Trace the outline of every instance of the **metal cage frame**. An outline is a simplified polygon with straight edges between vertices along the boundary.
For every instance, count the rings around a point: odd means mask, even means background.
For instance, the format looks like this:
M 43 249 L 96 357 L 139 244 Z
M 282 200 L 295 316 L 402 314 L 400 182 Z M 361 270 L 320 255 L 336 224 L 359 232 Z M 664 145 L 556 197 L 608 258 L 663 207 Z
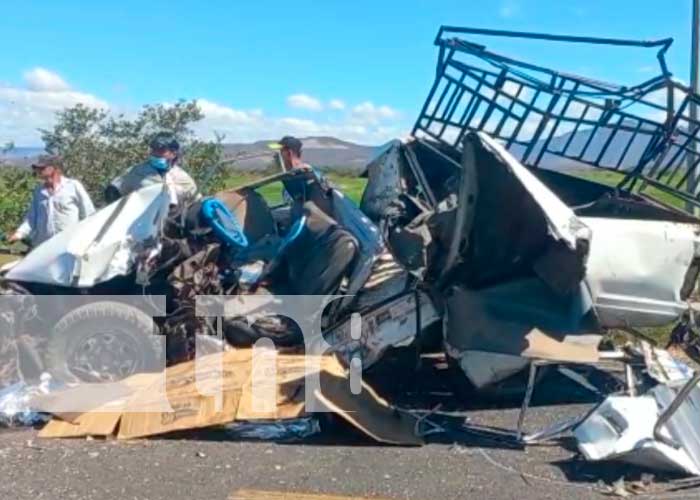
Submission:
M 667 66 L 665 56 L 672 43 L 672 38 L 648 41 L 558 35 L 442 26 L 434 42 L 439 48 L 435 79 L 413 129 L 412 136 L 437 142 L 460 153 L 463 136 L 470 131 L 485 131 L 502 143 L 529 168 L 545 168 L 553 162 L 562 162 L 570 168 L 595 167 L 620 173 L 619 189 L 654 198 L 664 192 L 700 208 L 700 185 L 696 181 L 700 168 L 700 122 L 690 119 L 689 106 L 700 103 L 700 97 L 674 79 Z M 560 42 L 657 49 L 659 74 L 637 85 L 623 86 L 546 68 L 489 51 L 485 46 L 462 39 L 463 35 L 510 37 Z

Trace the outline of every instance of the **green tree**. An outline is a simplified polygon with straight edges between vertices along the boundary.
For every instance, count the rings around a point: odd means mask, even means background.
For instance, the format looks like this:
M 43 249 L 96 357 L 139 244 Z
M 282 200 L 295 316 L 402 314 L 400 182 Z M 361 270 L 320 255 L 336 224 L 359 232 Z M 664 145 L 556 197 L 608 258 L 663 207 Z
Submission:
M 115 116 L 104 110 L 90 108 L 80 104 L 57 113 L 57 121 L 53 128 L 40 130 L 46 151 L 63 157 L 67 174 L 82 181 L 97 204 L 103 202 L 103 190 L 110 180 L 146 158 L 151 137 L 160 132 L 171 132 L 177 136 L 183 147 L 184 153 L 180 163 L 193 177 L 203 193 L 216 190 L 225 171 L 221 163 L 223 151 L 220 136 L 213 141 L 203 141 L 195 138 L 190 126 L 204 118 L 196 101 L 180 101 L 172 105 L 147 105 L 132 119 L 121 114 Z
M 12 232 L 17 226 L 23 217 L 31 195 L 32 189 L 35 183 L 32 175 L 29 169 L 17 167 L 0 158 L 0 234 L 4 236 Z M 14 143 L 10 142 L 0 147 L 0 153 L 6 154 L 15 148 Z
M 26 168 L 3 164 L 5 165 L 0 165 L 0 231 L 3 235 L 7 235 L 13 232 L 17 227 L 21 221 L 28 207 L 35 181 L 30 170 Z

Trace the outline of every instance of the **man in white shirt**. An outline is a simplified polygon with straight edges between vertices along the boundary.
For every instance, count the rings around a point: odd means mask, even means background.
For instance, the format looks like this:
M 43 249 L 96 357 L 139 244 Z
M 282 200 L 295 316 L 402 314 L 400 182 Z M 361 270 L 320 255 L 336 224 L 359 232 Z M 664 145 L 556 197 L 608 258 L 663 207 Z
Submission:
M 61 158 L 56 156 L 43 156 L 31 167 L 42 182 L 34 191 L 31 204 L 24 220 L 17 230 L 9 238 L 10 242 L 29 239 L 34 248 L 53 236 L 92 214 L 96 211 L 89 195 L 81 183 L 77 180 L 63 176 Z
M 155 184 L 163 183 L 167 186 L 172 205 L 185 204 L 198 198 L 198 190 L 195 182 L 186 171 L 177 165 L 179 154 L 179 143 L 173 135 L 166 133 L 160 133 L 154 137 L 150 144 L 150 155 L 147 161 L 133 167 L 127 172 L 113 180 L 105 191 L 106 201 L 111 202 L 141 188 Z

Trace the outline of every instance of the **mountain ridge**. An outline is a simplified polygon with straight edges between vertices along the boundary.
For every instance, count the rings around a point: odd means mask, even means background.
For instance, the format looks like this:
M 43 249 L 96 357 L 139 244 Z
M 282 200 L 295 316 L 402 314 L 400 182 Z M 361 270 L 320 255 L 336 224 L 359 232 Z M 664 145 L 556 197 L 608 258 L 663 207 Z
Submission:
M 303 145 L 303 158 L 305 162 L 322 169 L 353 174 L 362 173 L 366 166 L 381 150 L 382 146 L 363 145 L 329 136 L 311 136 L 301 138 Z M 233 159 L 238 155 L 246 157 L 228 164 L 232 171 L 250 172 L 273 169 L 274 150 L 269 146 L 277 140 L 259 140 L 246 143 L 223 143 L 224 158 Z M 565 149 L 571 154 L 586 150 L 585 160 L 595 161 L 608 141 L 611 130 L 599 129 L 595 132 L 591 129 L 582 129 L 574 133 L 568 132 L 552 138 L 547 148 L 552 151 L 561 151 Z M 617 165 L 619 154 L 625 153 L 620 165 L 620 170 L 627 170 L 638 164 L 649 143 L 649 136 L 640 136 L 633 139 L 630 132 L 618 131 L 600 160 L 603 164 Z M 0 152 L 0 161 L 21 166 L 28 166 L 44 150 L 39 147 L 18 147 L 4 153 Z M 560 171 L 567 171 L 591 168 L 586 163 L 569 158 L 565 158 L 549 152 L 542 157 L 539 166 L 546 169 Z M 526 149 L 522 146 L 515 144 L 509 150 L 517 158 L 522 160 Z M 533 160 L 539 156 L 539 152 L 544 145 L 543 139 L 533 146 L 529 159 Z M 678 149 L 675 145 L 670 152 Z
M 361 172 L 379 149 L 380 146 L 363 145 L 329 136 L 310 136 L 301 139 L 304 145 L 303 152 L 304 160 L 310 164 L 324 169 L 341 170 L 357 173 Z M 272 139 L 243 143 L 223 143 L 224 156 L 229 158 L 241 153 L 257 157 L 232 163 L 230 168 L 241 171 L 254 171 L 269 168 L 273 159 L 274 150 L 268 146 L 278 139 Z M 0 160 L 13 165 L 28 166 L 44 151 L 42 147 L 16 147 L 8 151 L 0 153 Z

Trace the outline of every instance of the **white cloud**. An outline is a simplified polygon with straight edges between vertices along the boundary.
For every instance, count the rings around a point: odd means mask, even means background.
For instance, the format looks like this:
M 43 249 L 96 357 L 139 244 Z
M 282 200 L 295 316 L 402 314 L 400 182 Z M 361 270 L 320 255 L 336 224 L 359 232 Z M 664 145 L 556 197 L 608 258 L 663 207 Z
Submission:
M 518 4 L 514 2 L 510 1 L 508 2 L 502 3 L 499 9 L 499 13 L 500 17 L 507 19 L 511 18 L 519 12 L 520 8 Z
M 382 121 L 396 119 L 399 117 L 399 112 L 386 105 L 377 106 L 370 101 L 366 101 L 353 107 L 352 112 L 352 116 L 355 122 L 366 124 L 375 125 Z
M 0 144 L 11 141 L 18 145 L 36 145 L 40 143 L 40 135 L 37 128 L 49 128 L 53 125 L 56 112 L 80 103 L 90 107 L 101 108 L 109 108 L 108 103 L 93 95 L 71 89 L 59 75 L 44 68 L 34 68 L 24 74 L 25 86 L 21 87 L 0 84 L 0 114 L 3 118 L 0 122 Z
M 313 120 L 297 118 L 295 117 L 286 117 L 279 119 L 271 119 L 271 128 L 279 130 L 282 135 L 288 133 L 292 135 L 304 136 L 311 135 L 323 135 L 327 129 L 322 125 Z M 288 130 L 291 132 L 284 132 L 284 130 Z
M 193 126 L 195 133 L 202 138 L 211 139 L 217 134 L 224 134 L 226 142 L 247 142 L 265 139 L 273 139 L 288 134 L 302 136 L 331 136 L 365 144 L 379 144 L 396 137 L 405 135 L 410 128 L 410 123 L 402 121 L 402 115 L 389 105 L 377 105 L 369 100 L 352 106 L 339 99 L 335 98 L 323 104 L 313 97 L 302 94 L 289 97 L 289 102 L 299 105 L 300 109 L 317 111 L 313 119 L 293 114 L 269 115 L 261 109 L 236 107 L 204 98 L 198 99 L 198 103 L 204 115 L 204 119 Z M 90 107 L 123 111 L 128 115 L 136 113 L 137 108 L 121 109 L 118 104 L 108 103 L 95 95 L 70 87 L 62 76 L 45 68 L 35 68 L 24 73 L 24 85 L 13 85 L 0 82 L 0 139 L 0 143 L 13 142 L 19 146 L 35 146 L 41 144 L 38 128 L 51 128 L 55 122 L 55 113 L 79 103 Z
M 511 96 L 515 97 L 518 92 L 522 86 L 522 85 L 512 80 L 506 80 L 506 81 L 502 88 L 503 93 L 507 94 Z
M 647 106 L 631 107 L 632 114 L 638 114 L 660 123 L 665 122 L 668 113 L 665 110 L 657 109 Z M 665 89 L 660 89 L 645 96 L 645 100 L 666 108 L 668 96 L 668 91 Z M 674 88 L 674 108 L 676 112 L 687 97 L 687 93 L 679 88 Z M 686 105 L 684 116 L 688 117 L 688 108 Z M 678 82 L 685 85 L 682 80 L 673 78 Z
M 329 102 L 329 106 L 331 109 L 338 110 L 343 110 L 347 107 L 344 101 L 339 99 L 333 99 Z
M 311 111 L 321 111 L 323 107 L 322 103 L 316 98 L 312 96 L 305 94 L 301 93 L 288 96 L 287 101 L 288 106 L 299 109 L 303 109 Z
M 205 116 L 203 120 L 195 126 L 195 132 L 205 138 L 212 138 L 216 133 L 225 134 L 225 142 L 246 142 L 264 139 L 273 139 L 288 134 L 302 137 L 311 136 L 330 136 L 366 144 L 379 144 L 396 137 L 405 135 L 409 129 L 409 124 L 394 123 L 400 113 L 388 106 L 377 106 L 369 102 L 362 103 L 345 113 L 339 120 L 335 114 L 333 118 L 325 117 L 317 120 L 292 116 L 284 116 L 280 117 L 268 116 L 260 110 L 249 111 L 237 109 L 200 98 L 199 103 Z
M 206 99 L 198 99 L 197 102 L 202 112 L 210 122 L 218 122 L 230 125 L 253 125 L 261 119 L 262 115 L 262 110 L 256 110 L 246 111 L 238 110 L 212 102 Z
M 24 73 L 24 80 L 29 90 L 41 92 L 60 92 L 70 90 L 70 87 L 60 75 L 47 69 L 40 67 L 36 67 Z

